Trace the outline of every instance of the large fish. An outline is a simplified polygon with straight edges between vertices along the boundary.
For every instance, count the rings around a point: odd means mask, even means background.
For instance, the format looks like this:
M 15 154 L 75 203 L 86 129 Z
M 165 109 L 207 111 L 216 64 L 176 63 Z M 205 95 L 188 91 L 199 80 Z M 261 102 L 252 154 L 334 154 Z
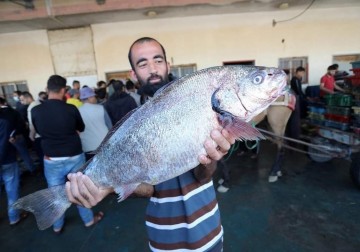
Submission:
M 271 103 L 281 95 L 286 83 L 286 75 L 281 69 L 249 66 L 224 66 L 205 69 L 179 79 L 167 85 L 156 93 L 153 99 L 143 105 L 122 122 L 115 125 L 99 147 L 95 155 L 83 168 L 84 173 L 89 176 L 96 185 L 102 188 L 113 187 L 119 196 L 119 201 L 126 199 L 136 188 L 142 182 L 154 185 L 177 176 L 199 165 L 198 156 L 206 153 L 203 144 L 213 128 L 223 127 L 238 139 L 259 139 L 263 136 L 249 123 L 253 117 L 265 110 Z M 67 199 L 64 184 L 39 191 L 19 199 L 14 205 L 17 209 L 24 209 L 31 212 L 35 215 L 39 229 L 45 229 L 52 225 L 65 211 L 71 204 Z

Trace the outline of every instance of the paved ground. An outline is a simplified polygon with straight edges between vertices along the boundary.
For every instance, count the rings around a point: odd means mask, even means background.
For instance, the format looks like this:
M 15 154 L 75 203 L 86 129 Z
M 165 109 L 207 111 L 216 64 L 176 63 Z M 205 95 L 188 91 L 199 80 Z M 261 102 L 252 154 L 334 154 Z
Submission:
M 268 184 L 267 178 L 270 167 L 275 157 L 275 145 L 263 141 L 258 159 L 252 159 L 246 155 L 239 158 L 235 152 L 227 162 L 231 167 L 231 188 L 226 194 L 217 194 L 225 232 L 224 241 L 224 251 L 360 251 L 360 190 L 353 185 L 349 176 L 349 161 L 336 159 L 326 163 L 314 163 L 303 154 L 286 152 L 284 167 L 284 175 L 277 183 Z M 84 228 L 74 206 L 67 211 L 66 227 L 61 235 L 55 235 L 50 228 L 42 232 L 38 230 L 33 215 L 14 227 L 10 227 L 7 220 L 5 192 L 1 194 L 0 208 L 0 251 L 142 251 L 148 251 L 144 220 L 144 215 L 147 199 L 130 199 L 118 204 L 115 196 L 110 196 L 95 209 L 105 211 L 105 218 L 94 227 Z M 40 175 L 23 177 L 21 190 L 23 195 L 45 187 L 44 178 Z M 214 178 L 215 187 L 219 176 L 218 172 Z

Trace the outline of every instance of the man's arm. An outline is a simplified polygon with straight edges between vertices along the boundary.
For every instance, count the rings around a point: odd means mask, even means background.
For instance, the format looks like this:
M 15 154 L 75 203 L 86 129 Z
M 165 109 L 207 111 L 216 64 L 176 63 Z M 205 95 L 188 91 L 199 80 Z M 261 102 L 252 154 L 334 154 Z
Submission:
M 213 130 L 210 136 L 212 137 L 205 141 L 204 145 L 207 155 L 203 155 L 199 156 L 199 162 L 202 164 L 195 168 L 194 173 L 196 177 L 201 183 L 209 180 L 214 172 L 216 167 L 216 161 L 220 160 L 227 152 L 235 141 L 235 138 L 231 136 L 226 130 Z M 66 184 L 66 192 L 70 202 L 90 208 L 96 205 L 115 190 L 112 188 L 100 188 L 95 185 L 88 176 L 87 176 L 79 172 L 77 173 L 70 173 L 67 177 L 69 181 Z M 135 196 L 147 197 L 151 197 L 153 193 L 154 189 L 152 185 L 144 184 L 140 184 L 134 192 Z

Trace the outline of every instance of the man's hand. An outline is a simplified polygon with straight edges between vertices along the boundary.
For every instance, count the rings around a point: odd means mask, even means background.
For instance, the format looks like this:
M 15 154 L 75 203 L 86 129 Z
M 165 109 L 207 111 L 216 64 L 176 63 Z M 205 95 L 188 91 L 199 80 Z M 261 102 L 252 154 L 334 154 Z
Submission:
M 68 198 L 70 202 L 83 206 L 87 208 L 90 208 L 96 205 L 109 194 L 113 192 L 113 188 L 109 188 L 103 189 L 98 187 L 93 183 L 89 177 L 85 175 L 80 172 L 76 173 L 71 173 L 66 177 L 70 180 L 65 185 L 66 189 L 66 193 Z
M 199 155 L 199 161 L 201 165 L 195 168 L 194 173 L 195 176 L 199 182 L 203 183 L 211 179 L 212 175 L 216 169 L 216 162 L 225 156 L 230 149 L 231 145 L 235 143 L 235 137 L 231 136 L 227 130 L 223 129 L 216 129 L 211 131 L 210 138 L 205 141 L 204 145 L 207 155 Z
M 214 129 L 216 130 L 212 130 L 210 135 L 211 139 L 210 138 L 205 141 L 204 146 L 207 153 L 207 157 L 206 155 L 200 155 L 199 158 L 199 162 L 204 165 L 208 165 L 209 164 L 213 161 L 217 161 L 227 154 L 231 147 L 231 145 L 235 143 L 235 137 L 231 136 L 227 130 L 223 129 L 219 130 L 220 129 Z

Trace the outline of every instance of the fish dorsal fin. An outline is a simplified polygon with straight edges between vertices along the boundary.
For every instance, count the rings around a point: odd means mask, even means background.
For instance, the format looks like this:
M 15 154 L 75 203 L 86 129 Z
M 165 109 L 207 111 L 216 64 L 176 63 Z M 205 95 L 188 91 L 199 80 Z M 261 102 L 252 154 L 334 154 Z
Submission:
M 254 140 L 265 139 L 265 137 L 254 127 L 249 123 L 239 119 L 230 115 L 219 115 L 219 121 L 220 123 L 229 133 L 237 138 L 237 140 Z

